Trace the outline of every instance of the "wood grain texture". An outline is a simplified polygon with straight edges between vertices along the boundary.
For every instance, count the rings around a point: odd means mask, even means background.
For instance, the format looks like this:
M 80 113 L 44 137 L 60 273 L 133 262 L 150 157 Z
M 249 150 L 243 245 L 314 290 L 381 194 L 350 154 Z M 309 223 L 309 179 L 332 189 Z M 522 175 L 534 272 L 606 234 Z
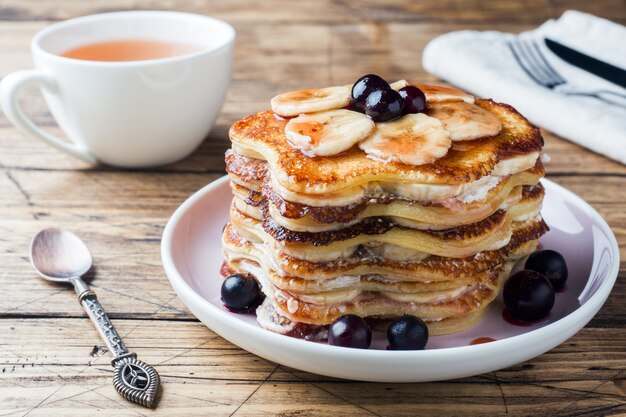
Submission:
M 357 383 L 305 373 L 273 364 L 237 348 L 207 330 L 200 323 L 151 320 L 117 319 L 116 324 L 119 332 L 140 357 L 159 368 L 163 382 L 163 394 L 157 410 L 151 411 L 135 407 L 122 401 L 116 394 L 110 382 L 111 374 L 108 355 L 95 347 L 96 334 L 88 321 L 81 319 L 37 319 L 37 326 L 25 326 L 23 320 L 15 319 L 0 320 L 0 332 L 14 340 L 10 347 L 0 344 L 0 401 L 4 411 L 19 415 L 40 404 L 30 415 L 86 415 L 100 408 L 123 415 L 236 415 L 241 416 L 280 415 L 291 416 L 364 415 L 385 416 L 456 415 L 462 409 L 469 415 L 554 415 L 603 409 L 623 412 L 623 365 L 626 355 L 622 347 L 626 341 L 626 328 L 613 328 L 611 338 L 600 338 L 602 330 L 587 328 L 561 346 L 530 362 L 497 372 L 459 380 L 425 384 Z M 44 337 L 48 345 L 42 351 L 41 342 Z
M 294 2 L 289 0 L 272 0 L 254 3 L 247 0 L 215 1 L 209 2 L 198 0 L 142 0 L 138 1 L 118 0 L 93 0 L 86 2 L 55 0 L 41 0 L 26 2 L 18 0 L 3 0 L 0 19 L 12 21 L 36 21 L 61 20 L 85 14 L 114 11 L 144 9 L 171 9 L 212 15 L 236 23 L 279 23 L 291 25 L 300 25 L 310 23 L 321 23 L 325 25 L 347 24 L 365 21 L 385 23 L 398 22 L 422 23 L 427 22 L 462 23 L 498 22 L 515 23 L 519 22 L 537 24 L 554 17 L 569 9 L 577 9 L 616 20 L 626 19 L 626 11 L 621 0 L 592 1 L 538 0 L 491 2 L 483 0 L 439 0 L 435 2 L 409 2 L 402 0 L 388 0 L 384 1 L 366 0 L 339 1 L 327 0 Z
M 437 81 L 421 69 L 421 51 L 433 36 L 459 29 L 524 31 L 571 8 L 586 11 L 626 24 L 626 5 L 623 0 L 590 1 L 540 0 L 491 2 L 484 0 L 441 0 L 436 2 L 388 1 L 295 1 L 110 0 L 74 1 L 48 0 L 3 0 L 0 5 L 0 75 L 31 66 L 29 43 L 33 34 L 53 21 L 96 12 L 138 9 L 173 9 L 213 15 L 231 22 L 239 32 L 233 80 L 223 112 L 210 136 L 192 156 L 176 164 L 152 170 L 128 171 L 106 167 L 92 168 L 16 131 L 0 114 L 0 416 L 88 416 L 99 415 L 230 416 L 307 416 L 524 415 L 618 415 L 626 413 L 626 283 L 626 263 L 622 262 L 619 279 L 605 306 L 584 330 L 556 349 L 525 363 L 490 374 L 446 382 L 415 384 L 385 384 L 357 383 L 305 373 L 273 364 L 239 349 L 208 330 L 191 315 L 174 294 L 163 273 L 159 253 L 160 235 L 169 216 L 192 192 L 223 175 L 228 126 L 244 115 L 265 109 L 271 96 L 291 88 L 348 83 L 362 73 L 376 72 L 390 79 Z M 163 377 L 163 394 L 158 410 L 149 411 L 124 401 L 113 391 L 108 355 L 69 289 L 39 280 L 31 269 L 27 256 L 29 240 L 38 229 L 51 226 L 71 228 L 88 242 L 97 266 L 91 277 L 94 289 L 127 343 L 143 359 L 156 366 Z M 547 169 L 548 177 L 583 197 L 602 214 L 618 237 L 622 259 L 626 259 L 626 167 L 544 132 L 547 153 L 553 158 Z M 44 129 L 61 135 L 37 90 L 28 88 L 20 99 L 27 113 Z

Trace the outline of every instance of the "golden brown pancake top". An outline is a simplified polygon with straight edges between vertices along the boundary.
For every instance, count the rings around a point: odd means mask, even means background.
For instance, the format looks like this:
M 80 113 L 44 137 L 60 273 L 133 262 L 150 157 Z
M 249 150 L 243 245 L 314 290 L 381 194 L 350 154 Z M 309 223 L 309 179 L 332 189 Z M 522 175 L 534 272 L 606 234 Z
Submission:
M 238 149 L 266 160 L 273 175 L 286 188 L 294 192 L 317 194 L 336 192 L 375 181 L 388 181 L 406 183 L 457 184 L 476 180 L 490 173 L 498 162 L 506 157 L 540 151 L 543 145 L 543 139 L 539 130 L 531 124 L 511 106 L 484 99 L 477 99 L 476 104 L 495 115 L 501 120 L 503 128 L 497 136 L 467 142 L 462 150 L 450 149 L 447 155 L 431 164 L 416 166 L 395 162 L 384 162 L 370 158 L 356 146 L 341 154 L 329 156 L 308 156 L 288 144 L 284 131 L 288 121 L 269 111 L 249 116 L 235 123 L 231 128 L 229 134 L 233 143 Z

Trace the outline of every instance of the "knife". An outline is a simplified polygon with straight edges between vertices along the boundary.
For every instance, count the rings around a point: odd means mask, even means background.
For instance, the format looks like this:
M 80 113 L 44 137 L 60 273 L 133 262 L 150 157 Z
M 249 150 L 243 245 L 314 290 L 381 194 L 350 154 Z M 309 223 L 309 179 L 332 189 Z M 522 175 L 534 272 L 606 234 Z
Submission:
M 550 39 L 546 38 L 545 41 L 547 47 L 556 55 L 568 63 L 624 88 L 626 88 L 626 70 L 622 69 L 589 56 L 568 47 Z

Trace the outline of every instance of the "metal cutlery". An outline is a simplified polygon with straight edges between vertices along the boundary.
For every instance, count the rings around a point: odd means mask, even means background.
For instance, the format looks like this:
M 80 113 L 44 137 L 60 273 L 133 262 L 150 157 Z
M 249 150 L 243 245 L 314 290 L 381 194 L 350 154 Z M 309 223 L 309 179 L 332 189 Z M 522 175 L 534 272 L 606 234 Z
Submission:
M 577 51 L 553 40 L 546 38 L 545 41 L 546 46 L 556 55 L 568 63 L 624 88 L 626 88 L 626 71 L 622 69 Z
M 150 408 L 156 405 L 158 391 L 160 383 L 160 377 L 154 368 L 142 361 L 138 360 L 135 353 L 129 352 L 98 300 L 95 294 L 81 277 L 92 267 L 92 257 L 87 247 L 82 240 L 69 231 L 57 229 L 46 229 L 39 232 L 33 239 L 31 243 L 30 254 L 31 263 L 41 277 L 50 281 L 72 284 L 81 304 L 97 329 L 102 339 L 113 356 L 111 363 L 114 368 L 113 380 L 115 389 L 128 400 Z
M 554 89 L 559 86 L 569 84 L 567 80 L 559 73 L 555 69 L 548 61 L 535 41 L 517 37 L 507 43 L 516 61 L 523 71 L 535 82 L 540 85 L 550 89 Z M 617 92 L 609 90 L 596 90 L 592 91 L 576 90 L 564 90 L 562 94 L 573 95 L 590 96 L 613 104 L 624 105 L 626 104 L 620 101 L 616 101 L 615 97 L 626 100 L 626 96 Z

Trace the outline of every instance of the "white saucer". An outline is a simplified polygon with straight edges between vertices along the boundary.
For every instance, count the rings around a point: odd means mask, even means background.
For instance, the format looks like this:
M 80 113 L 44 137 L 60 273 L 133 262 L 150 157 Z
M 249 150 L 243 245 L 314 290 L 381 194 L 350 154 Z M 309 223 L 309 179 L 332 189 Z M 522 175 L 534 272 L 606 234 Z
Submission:
M 220 300 L 221 277 L 219 271 L 222 262 L 221 245 L 221 232 L 228 219 L 228 210 L 232 196 L 226 176 L 197 191 L 177 209 L 167 224 L 162 239 L 162 261 L 172 287 L 191 312 L 212 330 L 236 345 L 268 360 L 309 372 L 348 379 L 385 382 L 411 382 L 441 380 L 469 376 L 496 370 L 522 362 L 541 354 L 565 341 L 588 323 L 607 299 L 617 277 L 619 266 L 619 251 L 615 237 L 606 223 L 595 210 L 575 194 L 548 180 L 543 180 L 546 192 L 542 214 L 552 230 L 540 239 L 544 248 L 555 249 L 565 257 L 570 274 L 565 291 L 558 294 L 554 308 L 546 320 L 527 327 L 512 325 L 502 318 L 503 303 L 498 299 L 493 303 L 484 320 L 470 329 L 450 335 L 431 337 L 424 351 L 387 351 L 384 333 L 375 333 L 373 347 L 368 350 L 350 349 L 297 339 L 273 333 L 259 327 L 253 315 L 241 315 L 226 311 Z M 493 342 L 473 345 L 469 343 L 479 337 L 493 338 Z

